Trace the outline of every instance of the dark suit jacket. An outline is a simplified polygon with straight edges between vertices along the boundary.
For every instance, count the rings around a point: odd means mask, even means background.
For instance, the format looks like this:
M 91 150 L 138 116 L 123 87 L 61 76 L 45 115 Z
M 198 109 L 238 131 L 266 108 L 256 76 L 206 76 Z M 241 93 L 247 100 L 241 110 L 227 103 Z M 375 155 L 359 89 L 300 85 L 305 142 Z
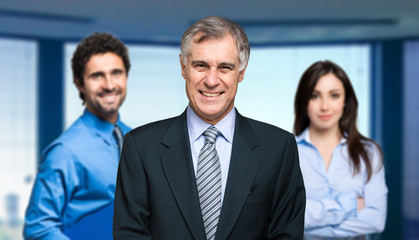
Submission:
M 113 232 L 115 239 L 192 240 L 206 240 L 199 203 L 195 176 L 193 166 L 185 111 L 181 116 L 142 126 L 126 134 L 117 177 Z M 243 117 L 237 111 L 230 166 L 223 203 L 215 239 L 222 240 L 226 239 L 237 240 L 290 239 L 303 239 L 305 200 L 305 191 L 299 165 L 298 152 L 294 136 L 286 131 L 270 125 Z

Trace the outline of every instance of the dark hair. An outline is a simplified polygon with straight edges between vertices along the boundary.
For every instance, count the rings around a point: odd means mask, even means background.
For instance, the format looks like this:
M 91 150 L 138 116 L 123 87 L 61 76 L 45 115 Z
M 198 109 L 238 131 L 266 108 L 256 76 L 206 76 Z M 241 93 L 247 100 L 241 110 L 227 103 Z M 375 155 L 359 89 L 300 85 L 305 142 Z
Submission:
M 118 39 L 111 34 L 105 33 L 94 32 L 94 33 L 82 40 L 77 47 L 73 55 L 72 62 L 73 77 L 73 81 L 78 80 L 80 85 L 84 86 L 84 81 L 83 77 L 85 69 L 85 66 L 92 56 L 96 54 L 103 54 L 109 52 L 113 53 L 119 56 L 122 60 L 124 64 L 127 77 L 130 69 L 130 62 L 127 49 L 125 45 Z M 85 97 L 82 92 L 79 92 L 79 95 L 83 102 L 85 101 Z
M 294 108 L 295 113 L 294 130 L 295 135 L 299 135 L 309 126 L 310 122 L 307 111 L 307 108 L 315 87 L 319 79 L 323 76 L 331 73 L 337 77 L 342 82 L 345 92 L 345 107 L 342 116 L 339 121 L 339 129 L 342 136 L 346 137 L 348 145 L 348 150 L 350 158 L 354 168 L 353 173 L 354 175 L 360 172 L 361 164 L 361 159 L 364 161 L 368 175 L 367 182 L 371 178 L 372 172 L 372 164 L 365 142 L 370 142 L 377 146 L 377 148 L 382 155 L 380 146 L 372 140 L 362 135 L 358 130 L 356 125 L 357 121 L 358 102 L 353 88 L 347 75 L 341 67 L 330 61 L 326 60 L 316 62 L 309 67 L 303 74 L 300 80 L 295 97 Z
M 196 41 L 198 43 L 206 39 L 219 39 L 224 37 L 227 33 L 231 34 L 236 43 L 239 57 L 240 65 L 239 69 L 240 71 L 244 69 L 249 59 L 250 55 L 250 49 L 249 42 L 247 36 L 245 32 L 238 24 L 231 21 L 227 19 L 217 16 L 210 16 L 200 20 L 187 29 L 183 35 L 181 41 L 181 54 L 182 64 L 186 64 L 187 57 L 189 53 L 189 49 L 191 41 L 199 33 L 203 34 Z

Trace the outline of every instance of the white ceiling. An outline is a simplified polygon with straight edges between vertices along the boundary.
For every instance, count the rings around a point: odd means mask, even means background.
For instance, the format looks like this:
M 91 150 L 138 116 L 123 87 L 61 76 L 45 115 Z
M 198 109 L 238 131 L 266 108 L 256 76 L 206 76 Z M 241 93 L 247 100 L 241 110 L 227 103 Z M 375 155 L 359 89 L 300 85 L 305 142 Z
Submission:
M 419 37 L 419 0 L 413 0 L 265 0 L 234 0 L 216 1 L 182 0 L 48 0 L 41 1 L 26 0 L 0 0 L 0 36 L 10 36 L 36 38 L 45 37 L 51 38 L 78 39 L 82 38 L 94 31 L 103 31 L 110 32 L 127 41 L 136 41 L 178 44 L 183 33 L 192 23 L 201 18 L 210 15 L 217 15 L 226 17 L 241 24 L 245 29 L 251 42 L 263 44 L 336 41 L 358 41 L 397 38 L 406 38 Z

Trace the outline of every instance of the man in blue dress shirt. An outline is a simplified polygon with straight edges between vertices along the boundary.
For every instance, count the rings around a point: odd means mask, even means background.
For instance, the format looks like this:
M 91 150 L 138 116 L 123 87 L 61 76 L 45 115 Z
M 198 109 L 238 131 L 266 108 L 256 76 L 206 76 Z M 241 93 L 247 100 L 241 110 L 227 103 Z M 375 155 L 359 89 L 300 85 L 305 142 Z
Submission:
M 126 86 L 130 63 L 127 49 L 123 43 L 112 35 L 104 33 L 94 33 L 82 41 L 78 46 L 73 56 L 72 65 L 74 82 L 79 91 L 79 95 L 86 107 L 82 115 L 60 136 L 44 150 L 28 207 L 26 211 L 25 224 L 23 234 L 25 239 L 69 239 L 63 232 L 86 217 L 95 213 L 113 203 L 117 170 L 123 135 L 131 129 L 121 121 L 118 111 L 126 96 Z M 112 218 L 106 221 L 112 222 Z

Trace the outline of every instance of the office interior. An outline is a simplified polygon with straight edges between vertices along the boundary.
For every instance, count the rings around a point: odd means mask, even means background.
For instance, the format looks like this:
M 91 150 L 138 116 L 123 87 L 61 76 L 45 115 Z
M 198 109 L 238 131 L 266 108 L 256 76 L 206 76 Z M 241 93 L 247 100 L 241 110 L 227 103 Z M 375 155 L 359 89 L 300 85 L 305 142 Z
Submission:
M 0 1 L 0 70 L 4 87 L 0 110 L 2 117 L 0 140 L 1 167 L 0 174 L 0 239 L 20 239 L 24 213 L 42 150 L 65 130 L 81 113 L 83 107 L 72 81 L 70 62 L 73 51 L 80 40 L 95 31 L 112 33 L 128 45 L 132 64 L 128 82 L 128 97 L 121 110 L 121 117 L 133 127 L 164 118 L 178 115 L 185 109 L 187 102 L 179 66 L 180 39 L 184 31 L 194 22 L 205 16 L 218 15 L 238 22 L 248 34 L 251 46 L 251 56 L 245 79 L 239 86 L 235 107 L 244 115 L 267 122 L 292 132 L 294 94 L 300 75 L 313 61 L 329 59 L 341 65 L 353 82 L 360 104 L 358 124 L 362 133 L 377 141 L 383 149 L 387 185 L 389 189 L 386 227 L 383 233 L 371 235 L 369 239 L 419 239 L 419 162 L 418 138 L 419 134 L 419 66 L 419 2 L 413 1 L 301 1 L 224 1 L 200 2 L 188 0 L 176 1 L 59 1 Z

